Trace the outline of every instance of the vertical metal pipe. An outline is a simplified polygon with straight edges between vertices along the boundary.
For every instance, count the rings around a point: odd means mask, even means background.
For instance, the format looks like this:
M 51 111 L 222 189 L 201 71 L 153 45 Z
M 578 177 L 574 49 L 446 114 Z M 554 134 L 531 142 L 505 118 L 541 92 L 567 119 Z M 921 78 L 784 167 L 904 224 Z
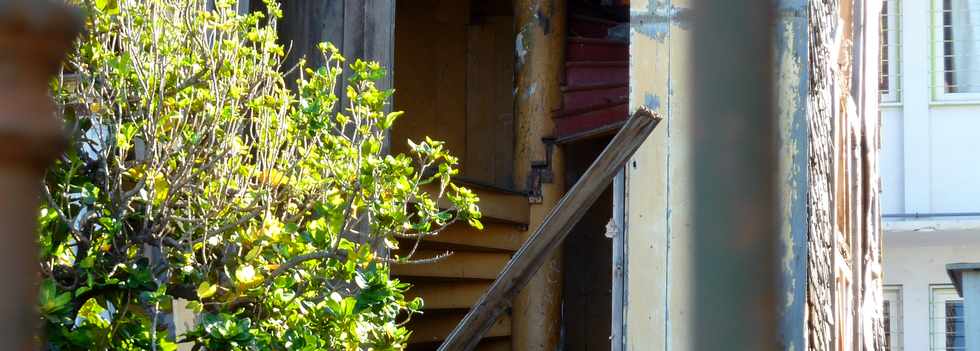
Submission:
M 693 148 L 692 152 L 695 252 L 691 253 L 695 265 L 694 288 L 695 297 L 693 335 L 712 335 L 692 340 L 696 350 L 773 350 L 777 348 L 776 282 L 777 204 L 775 186 L 777 167 L 776 121 L 773 98 L 772 39 L 773 0 L 734 1 L 728 0 L 694 0 L 693 17 L 692 69 L 694 95 L 691 101 L 694 120 L 691 137 Z
M 65 144 L 62 123 L 55 115 L 55 107 L 50 97 L 48 84 L 81 27 L 79 15 L 59 1 L 37 0 L 0 0 L 0 68 L 0 235 L 4 243 L 0 246 L 0 272 L 4 285 L 0 292 L 0 343 L 4 349 L 17 350 L 36 349 L 36 328 L 39 322 L 36 309 L 39 268 L 37 257 L 36 230 L 41 180 L 47 167 L 62 150 Z

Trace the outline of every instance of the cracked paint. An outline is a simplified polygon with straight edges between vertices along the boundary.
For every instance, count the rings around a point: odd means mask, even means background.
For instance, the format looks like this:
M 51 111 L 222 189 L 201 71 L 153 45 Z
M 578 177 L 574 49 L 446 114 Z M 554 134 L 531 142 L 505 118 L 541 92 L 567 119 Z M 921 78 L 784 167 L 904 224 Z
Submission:
M 774 60 L 775 65 L 778 125 L 781 190 L 780 201 L 782 216 L 780 235 L 781 248 L 780 253 L 781 290 L 780 329 L 782 349 L 801 351 L 804 347 L 805 305 L 807 240 L 808 234 L 806 191 L 808 187 L 808 131 L 806 121 L 806 100 L 809 76 L 807 70 L 807 21 L 805 15 L 805 4 L 800 0 L 781 0 L 777 14 Z
M 688 30 L 691 22 L 691 11 L 687 8 L 678 7 L 659 1 L 655 1 L 648 4 L 647 10 L 637 11 L 631 11 L 631 30 L 652 38 L 663 43 L 669 33 L 670 25 L 674 25 L 682 29 Z

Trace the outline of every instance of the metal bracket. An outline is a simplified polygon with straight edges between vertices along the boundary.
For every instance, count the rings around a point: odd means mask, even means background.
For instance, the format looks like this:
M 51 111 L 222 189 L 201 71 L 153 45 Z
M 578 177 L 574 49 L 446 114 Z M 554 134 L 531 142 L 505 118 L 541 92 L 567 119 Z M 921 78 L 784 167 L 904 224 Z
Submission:
M 538 204 L 543 202 L 542 184 L 551 184 L 554 180 L 554 173 L 551 168 L 554 150 L 556 143 L 556 139 L 551 137 L 541 138 L 545 146 L 545 160 L 531 161 L 531 165 L 530 174 L 528 175 L 527 188 L 529 202 L 533 204 Z

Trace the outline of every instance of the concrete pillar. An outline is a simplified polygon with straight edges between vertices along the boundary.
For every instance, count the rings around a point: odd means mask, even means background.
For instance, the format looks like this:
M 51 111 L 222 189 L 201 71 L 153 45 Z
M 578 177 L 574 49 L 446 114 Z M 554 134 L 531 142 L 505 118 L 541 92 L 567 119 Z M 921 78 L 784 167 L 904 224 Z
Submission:
M 4 243 L 0 246 L 0 274 L 5 285 L 0 292 L 0 345 L 13 350 L 36 349 L 34 334 L 39 321 L 36 315 L 38 267 L 37 259 L 36 228 L 41 179 L 47 166 L 63 149 L 65 142 L 61 121 L 56 117 L 53 103 L 49 97 L 49 82 L 81 27 L 80 17 L 75 11 L 58 2 L 43 0 L 0 0 L 0 100 L 0 198 L 0 234 Z

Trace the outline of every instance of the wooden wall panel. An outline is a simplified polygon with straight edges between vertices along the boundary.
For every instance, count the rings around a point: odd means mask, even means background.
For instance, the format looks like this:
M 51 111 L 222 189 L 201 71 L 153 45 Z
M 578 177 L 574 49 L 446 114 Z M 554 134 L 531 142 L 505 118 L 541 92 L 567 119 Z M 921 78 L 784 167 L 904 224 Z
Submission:
M 406 140 L 410 138 L 418 140 L 425 136 L 444 141 L 451 152 L 459 157 L 462 163 L 466 164 L 466 28 L 469 10 L 467 1 L 433 0 L 399 1 L 396 16 L 395 69 L 398 73 L 395 79 L 396 96 L 395 109 L 407 111 L 392 131 L 392 152 L 406 152 L 408 148 Z
M 507 188 L 513 188 L 514 122 L 513 116 L 514 108 L 513 90 L 514 84 L 514 28 L 513 17 L 507 16 L 478 17 L 468 28 L 467 79 L 467 91 L 466 160 L 463 175 L 468 179 Z

